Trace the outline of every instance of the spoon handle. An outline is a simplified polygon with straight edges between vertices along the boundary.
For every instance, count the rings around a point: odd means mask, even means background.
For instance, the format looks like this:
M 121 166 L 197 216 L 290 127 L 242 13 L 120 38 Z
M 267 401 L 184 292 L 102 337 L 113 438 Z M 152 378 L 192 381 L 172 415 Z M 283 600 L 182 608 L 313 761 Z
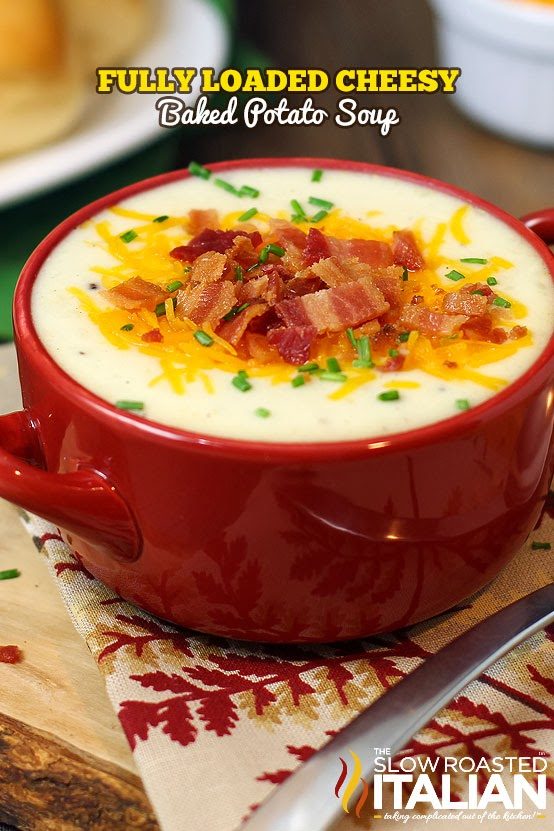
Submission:
M 339 772 L 339 757 L 348 757 L 351 750 L 362 759 L 362 775 L 367 782 L 371 782 L 376 757 L 383 756 L 383 748 L 389 748 L 391 756 L 407 746 L 410 739 L 465 687 L 489 666 L 527 638 L 554 621 L 554 582 L 518 600 L 470 629 L 426 660 L 414 671 L 382 696 L 304 764 L 271 794 L 243 827 L 251 831 L 325 831 L 340 811 L 340 803 L 334 792 Z

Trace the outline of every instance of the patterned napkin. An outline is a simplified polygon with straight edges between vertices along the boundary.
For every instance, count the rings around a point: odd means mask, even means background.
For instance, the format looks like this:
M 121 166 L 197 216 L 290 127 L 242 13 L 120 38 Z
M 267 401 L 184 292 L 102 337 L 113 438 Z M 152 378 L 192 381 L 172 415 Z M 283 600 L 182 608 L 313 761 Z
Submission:
M 90 575 L 53 526 L 38 518 L 23 514 L 23 523 L 46 559 L 77 631 L 83 636 L 104 677 L 107 690 L 132 749 L 147 792 L 164 831 L 235 831 L 253 808 L 333 734 L 433 652 L 475 623 L 513 600 L 550 582 L 554 575 L 554 552 L 547 545 L 554 537 L 554 520 L 547 514 L 518 555 L 493 584 L 453 612 L 394 635 L 381 635 L 365 641 L 325 647 L 264 647 L 203 636 L 171 626 L 130 605 Z M 518 647 L 474 683 L 411 742 L 410 754 L 462 756 L 550 756 L 554 750 L 554 630 L 554 626 Z M 337 829 L 390 828 L 398 822 L 362 815 L 361 825 L 345 815 Z M 546 816 L 536 811 L 534 829 L 552 828 L 554 798 L 551 794 Z M 409 827 L 418 831 L 429 825 L 423 819 L 411 819 Z M 549 786 L 554 793 L 554 765 L 551 761 Z M 483 828 L 499 827 L 496 821 L 479 822 Z M 472 820 L 461 824 L 473 829 Z

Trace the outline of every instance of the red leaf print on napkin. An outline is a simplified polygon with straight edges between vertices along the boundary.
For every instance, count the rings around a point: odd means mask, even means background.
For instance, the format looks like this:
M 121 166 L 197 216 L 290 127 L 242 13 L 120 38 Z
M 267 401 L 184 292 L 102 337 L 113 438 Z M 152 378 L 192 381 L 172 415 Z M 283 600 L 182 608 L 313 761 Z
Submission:
M 149 728 L 163 725 L 163 731 L 173 740 L 184 746 L 188 745 L 196 739 L 197 731 L 192 720 L 192 715 L 187 702 L 181 696 L 154 703 L 138 701 L 123 701 L 120 708 L 119 717 L 131 748 L 135 748 L 137 739 L 147 740 Z

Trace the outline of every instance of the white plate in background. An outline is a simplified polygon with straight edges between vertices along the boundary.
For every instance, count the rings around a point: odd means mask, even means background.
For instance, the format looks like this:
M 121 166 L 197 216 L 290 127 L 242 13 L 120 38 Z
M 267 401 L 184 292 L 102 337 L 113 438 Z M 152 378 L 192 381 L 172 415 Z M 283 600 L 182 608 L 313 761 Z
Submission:
M 97 95 L 94 90 L 94 77 L 91 77 L 89 100 L 85 114 L 72 131 L 57 141 L 19 156 L 9 157 L 0 161 L 0 207 L 9 205 L 62 184 L 142 147 L 161 135 L 164 128 L 158 127 L 158 114 L 155 108 L 156 95 L 113 93 L 109 95 Z M 128 60 L 129 65 L 154 67 L 159 66 L 212 66 L 220 70 L 227 55 L 229 41 L 227 26 L 222 16 L 208 0 L 166 0 L 166 7 L 158 29 L 148 43 Z M 194 90 L 182 99 L 190 105 L 198 95 L 198 78 Z

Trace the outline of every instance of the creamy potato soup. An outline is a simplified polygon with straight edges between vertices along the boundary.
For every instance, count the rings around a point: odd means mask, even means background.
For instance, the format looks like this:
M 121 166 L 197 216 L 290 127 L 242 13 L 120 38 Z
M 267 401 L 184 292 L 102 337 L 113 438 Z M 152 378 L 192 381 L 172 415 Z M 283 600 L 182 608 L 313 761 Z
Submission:
M 399 179 L 364 173 L 290 167 L 235 170 L 214 174 L 193 163 L 191 177 L 138 194 L 105 211 L 71 232 L 48 257 L 37 279 L 32 300 L 35 327 L 48 352 L 69 375 L 106 401 L 144 418 L 201 434 L 273 442 L 320 442 L 370 438 L 418 428 L 464 412 L 501 391 L 532 365 L 552 335 L 554 290 L 542 258 L 517 233 L 487 213 L 449 195 Z

